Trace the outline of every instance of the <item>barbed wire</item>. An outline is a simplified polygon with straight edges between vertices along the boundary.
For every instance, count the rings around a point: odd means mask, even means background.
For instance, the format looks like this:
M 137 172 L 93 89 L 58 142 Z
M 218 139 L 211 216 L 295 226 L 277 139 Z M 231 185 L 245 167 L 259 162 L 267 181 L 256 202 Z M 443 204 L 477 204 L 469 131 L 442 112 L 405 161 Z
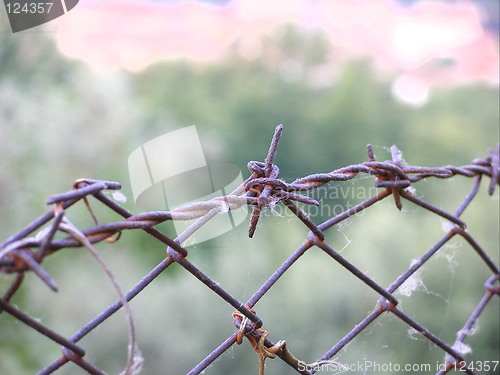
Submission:
M 67 363 L 73 363 L 91 374 L 105 374 L 85 358 L 85 349 L 77 343 L 123 307 L 130 313 L 127 304 L 173 263 L 177 263 L 235 309 L 232 319 L 237 330 L 189 371 L 188 375 L 199 375 L 215 360 L 235 344 L 241 344 L 245 336 L 259 356 L 259 373 L 263 375 L 265 358 L 280 358 L 299 374 L 313 374 L 326 364 L 336 364 L 341 371 L 343 366 L 333 360 L 334 356 L 383 313 L 390 312 L 446 353 L 446 364 L 437 374 L 444 374 L 461 365 L 460 369 L 468 374 L 475 374 L 474 369 L 466 366 L 464 355 L 460 349 L 482 312 L 494 296 L 500 294 L 498 267 L 468 231 L 460 216 L 477 194 L 484 175 L 490 178 L 488 193 L 493 196 L 496 185 L 500 185 L 500 145 L 495 149 L 490 149 L 487 158 L 473 160 L 472 164 L 459 167 L 451 166 L 432 168 L 406 165 L 401 158 L 401 153 L 396 146 L 391 146 L 392 161 L 376 161 L 371 145 L 367 146 L 368 162 L 347 166 L 328 173 L 317 173 L 288 182 L 279 177 L 279 168 L 273 162 L 283 128 L 280 124 L 276 129 L 265 162 L 249 161 L 250 177 L 229 194 L 203 202 L 194 203 L 169 211 L 154 211 L 134 214 L 104 194 L 103 190 L 119 190 L 122 186 L 116 182 L 83 179 L 76 181 L 71 192 L 49 196 L 46 203 L 55 207 L 0 244 L 0 272 L 16 275 L 0 300 L 0 313 L 5 312 L 63 347 L 62 356 L 39 371 L 39 375 L 50 374 Z M 284 341 L 273 343 L 267 337 L 269 332 L 262 329 L 263 321 L 254 309 L 255 305 L 302 255 L 312 247 L 319 248 L 380 296 L 377 306 L 348 333 L 315 362 L 307 364 L 291 354 Z M 244 303 L 236 298 L 188 259 L 188 251 L 183 245 L 195 232 L 218 214 L 250 205 L 252 210 L 248 232 L 249 238 L 254 235 L 263 208 L 281 203 L 310 230 L 304 243 L 290 255 L 259 289 Z M 385 289 L 325 242 L 325 230 L 370 207 L 391 195 L 396 207 L 401 211 L 404 199 L 451 222 L 447 233 Z M 450 240 L 457 235 L 462 237 L 481 258 L 491 275 L 485 282 L 485 294 L 457 334 L 456 341 L 450 345 L 402 310 L 394 293 Z M 26 271 L 33 271 L 51 290 L 58 290 L 56 281 L 41 265 L 45 258 L 64 249 L 85 246 L 98 258 L 117 288 L 120 298 L 87 323 L 71 337 L 67 338 L 25 313 L 9 302 L 22 285 Z M 140 229 L 167 246 L 166 257 L 126 293 L 122 293 L 112 273 L 100 259 L 92 245 L 102 241 L 116 242 L 123 231 Z M 348 181 L 361 174 L 373 176 L 379 193 L 319 224 L 313 222 L 299 205 L 304 204 L 319 206 L 319 201 L 301 193 L 318 188 L 333 181 Z M 454 213 L 450 213 L 416 196 L 408 187 L 425 178 L 450 178 L 458 175 L 474 178 L 473 188 Z M 96 224 L 81 231 L 72 225 L 65 214 L 66 210 L 80 200 L 84 200 Z M 129 353 L 123 375 L 139 374 L 143 358 L 137 353 L 131 313 L 128 320 L 129 332 Z M 99 224 L 87 202 L 90 196 L 121 216 L 123 220 Z M 174 240 L 154 227 L 161 223 L 176 220 L 196 220 Z M 66 232 L 65 238 L 55 238 L 56 232 Z

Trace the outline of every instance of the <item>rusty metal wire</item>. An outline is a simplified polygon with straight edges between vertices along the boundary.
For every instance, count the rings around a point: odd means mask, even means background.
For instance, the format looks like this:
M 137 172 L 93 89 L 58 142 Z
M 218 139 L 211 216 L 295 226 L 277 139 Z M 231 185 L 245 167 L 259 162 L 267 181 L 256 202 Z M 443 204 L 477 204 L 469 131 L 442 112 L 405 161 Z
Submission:
M 245 336 L 260 357 L 260 374 L 264 373 L 265 358 L 279 357 L 299 374 L 315 374 L 322 364 L 330 363 L 336 354 L 385 312 L 391 313 L 446 353 L 446 366 L 436 374 L 444 374 L 456 368 L 457 363 L 466 364 L 464 356 L 457 348 L 462 344 L 490 301 L 500 294 L 498 267 L 469 232 L 461 215 L 477 194 L 484 177 L 489 177 L 488 193 L 493 196 L 496 185 L 500 184 L 499 147 L 489 150 L 489 156 L 460 167 L 448 166 L 433 168 L 406 165 L 402 162 L 399 150 L 393 145 L 391 149 L 392 161 L 376 161 L 371 145 L 367 145 L 368 161 L 360 164 L 347 166 L 328 173 L 317 173 L 288 182 L 279 178 L 279 168 L 273 162 L 283 128 L 280 124 L 276 130 L 264 162 L 249 161 L 250 177 L 229 195 L 193 204 L 170 211 L 156 211 L 133 214 L 104 194 L 103 190 L 119 190 L 120 183 L 86 179 L 77 181 L 71 192 L 50 196 L 46 202 L 54 207 L 0 245 L 0 272 L 16 275 L 0 300 L 0 313 L 5 312 L 63 347 L 62 356 L 40 370 L 39 375 L 50 374 L 70 362 L 91 374 L 106 373 L 85 358 L 86 350 L 77 343 L 104 322 L 140 293 L 159 275 L 173 263 L 177 263 L 235 309 L 233 320 L 236 331 L 189 371 L 188 375 L 200 374 L 215 360 L 232 346 L 241 343 Z M 167 256 L 122 297 L 104 310 L 70 337 L 65 337 L 27 314 L 9 302 L 22 285 L 25 273 L 32 270 L 51 290 L 57 291 L 57 283 L 41 265 L 45 258 L 67 248 L 93 245 L 101 241 L 115 242 L 122 231 L 140 229 L 167 246 Z M 378 306 L 312 364 L 307 364 L 294 357 L 287 348 L 284 340 L 274 344 L 267 337 L 269 332 L 262 329 L 263 321 L 253 308 L 297 260 L 313 246 L 320 249 L 379 295 Z M 304 243 L 290 255 L 246 302 L 240 301 L 188 259 L 188 252 L 182 243 L 220 212 L 236 209 L 244 205 L 253 207 L 248 233 L 251 238 L 254 234 L 263 208 L 279 203 L 287 207 L 310 231 Z M 393 198 L 396 207 L 400 210 L 405 200 L 421 207 L 449 221 L 450 227 L 447 233 L 387 287 L 383 287 L 346 259 L 325 241 L 325 230 L 389 197 Z M 446 342 L 401 309 L 394 293 L 454 236 L 461 236 L 481 259 L 491 275 L 485 282 L 485 293 L 458 334 L 455 343 Z M 318 206 L 319 202 L 301 193 L 335 181 L 347 181 L 361 174 L 373 176 L 376 187 L 381 189 L 379 193 L 319 224 L 314 223 L 296 202 Z M 473 187 L 454 214 L 446 211 L 412 194 L 409 186 L 425 178 L 450 178 L 458 175 L 473 178 Z M 65 211 L 81 199 L 88 205 L 87 199 L 91 196 L 125 219 L 96 225 L 77 232 L 68 231 Z M 155 228 L 159 223 L 170 220 L 189 220 L 198 219 L 174 240 Z M 129 362 L 123 374 L 134 374 L 139 372 L 141 366 Z M 468 374 L 475 374 L 475 370 L 462 364 L 461 369 Z M 58 231 L 67 232 L 65 238 L 54 238 Z

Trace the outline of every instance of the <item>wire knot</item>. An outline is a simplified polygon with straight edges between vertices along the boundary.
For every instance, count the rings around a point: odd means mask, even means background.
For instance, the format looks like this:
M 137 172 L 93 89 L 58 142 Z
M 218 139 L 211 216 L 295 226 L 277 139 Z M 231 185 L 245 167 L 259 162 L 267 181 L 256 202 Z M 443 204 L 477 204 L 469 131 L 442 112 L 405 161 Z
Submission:
M 493 294 L 500 295 L 500 285 L 495 285 L 500 281 L 500 277 L 497 273 L 496 275 L 492 275 L 486 282 L 485 284 L 485 288 L 491 293 Z
M 244 315 L 239 311 L 233 311 L 233 321 L 238 330 L 236 337 L 236 342 L 238 345 L 242 343 L 244 335 L 247 338 L 252 347 L 259 356 L 259 375 L 264 375 L 264 366 L 266 358 L 275 358 L 277 354 L 286 344 L 284 340 L 280 340 L 276 344 L 268 346 L 266 344 L 266 340 L 269 332 L 259 328 Z M 246 306 L 251 312 L 256 313 L 251 307 Z
M 252 161 L 248 163 L 248 168 L 254 173 L 246 182 L 245 188 L 247 197 L 257 197 L 253 210 L 248 232 L 250 238 L 253 237 L 259 218 L 262 206 L 268 205 L 272 202 L 271 193 L 273 189 L 273 182 L 276 182 L 279 172 L 279 168 L 272 163 L 274 158 L 280 137 L 282 132 L 283 126 L 279 124 L 276 128 L 267 156 L 264 163 Z
M 488 148 L 490 155 L 483 159 L 474 159 L 473 164 L 478 166 L 485 167 L 489 169 L 489 174 L 491 178 L 489 187 L 488 188 L 488 193 L 491 197 L 493 195 L 496 185 L 500 185 L 500 144 L 497 144 L 497 148 Z
M 410 186 L 411 183 L 409 178 L 401 167 L 402 159 L 402 152 L 394 145 L 390 148 L 392 157 L 392 161 L 380 162 L 376 162 L 371 144 L 367 146 L 368 152 L 369 162 L 363 164 L 372 169 L 372 173 L 376 176 L 375 187 L 381 187 L 385 188 L 391 192 L 393 196 L 395 204 L 398 210 L 402 210 L 402 204 L 400 196 L 400 191 Z
M 292 200 L 314 205 L 319 206 L 317 201 L 307 196 L 293 193 L 300 188 L 296 185 L 287 183 L 283 180 L 278 178 L 279 172 L 279 168 L 272 162 L 274 158 L 283 127 L 284 126 L 280 125 L 276 128 L 265 162 L 250 161 L 247 165 L 252 174 L 244 183 L 244 187 L 249 204 L 253 204 L 253 210 L 248 231 L 249 237 L 252 238 L 256 229 L 262 208 L 268 206 L 273 206 L 280 202 L 284 202 L 290 209 L 290 204 Z

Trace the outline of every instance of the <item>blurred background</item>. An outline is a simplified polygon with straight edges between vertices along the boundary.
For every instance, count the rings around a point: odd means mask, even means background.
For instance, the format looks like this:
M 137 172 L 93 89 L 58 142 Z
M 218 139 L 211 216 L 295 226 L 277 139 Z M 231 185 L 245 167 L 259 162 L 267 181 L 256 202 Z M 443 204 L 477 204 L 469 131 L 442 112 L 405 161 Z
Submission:
M 83 0 L 67 14 L 43 26 L 12 34 L 4 8 L 0 9 L 0 233 L 1 242 L 49 209 L 44 203 L 47 196 L 70 190 L 75 179 L 84 177 L 122 182 L 128 210 L 140 212 L 133 200 L 127 168 L 128 154 L 145 142 L 176 129 L 196 124 L 208 160 L 236 164 L 247 178 L 247 161 L 264 159 L 276 124 L 285 125 L 276 160 L 285 181 L 366 161 L 366 143 L 372 143 L 378 160 L 390 159 L 389 147 L 396 143 L 408 164 L 425 166 L 464 165 L 484 156 L 499 142 L 498 1 L 294 0 L 173 1 Z M 374 308 L 379 297 L 317 249 L 310 250 L 255 307 L 272 341 L 287 340 L 289 350 L 297 357 L 311 363 L 326 352 Z M 131 303 L 140 347 L 145 359 L 143 374 L 185 374 L 234 331 L 231 307 L 174 264 Z M 389 200 L 326 232 L 330 244 L 385 288 L 444 234 L 441 220 L 406 201 L 400 213 Z M 241 301 L 245 301 L 303 241 L 308 230 L 282 210 L 265 214 L 252 240 L 246 236 L 246 222 L 221 237 L 190 247 L 190 260 Z M 399 294 L 402 309 L 450 344 L 482 296 L 489 271 L 466 243 L 457 237 L 423 268 L 411 296 Z M 68 337 L 117 298 L 112 286 L 92 257 L 84 249 L 68 249 L 51 256 L 44 264 L 61 288 L 56 295 L 30 274 L 13 302 L 21 309 Z M 442 363 L 445 355 L 393 316 L 384 315 L 335 357 L 339 362 L 374 361 L 381 363 Z M 0 315 L 0 374 L 33 374 L 60 355 L 60 348 L 5 314 Z M 165 249 L 142 233 L 128 232 L 116 243 L 96 246 L 126 289 L 132 286 L 165 257 Z M 127 339 L 125 317 L 120 313 L 82 341 L 90 360 L 111 374 L 120 372 L 125 362 Z M 484 187 L 463 216 L 472 234 L 498 265 L 499 257 L 498 191 L 492 200 Z M 359 178 L 322 189 L 315 198 L 330 209 L 310 214 L 316 223 L 376 193 L 372 178 Z M 453 213 L 472 186 L 472 178 L 456 177 L 450 180 L 428 180 L 415 184 L 417 196 Z M 469 360 L 499 360 L 498 298 L 482 314 L 476 333 L 465 341 L 474 350 L 465 357 Z M 247 342 L 228 351 L 205 372 L 209 374 L 257 374 L 258 358 Z M 83 204 L 68 211 L 69 218 L 82 229 L 93 224 Z M 266 374 L 292 373 L 280 360 L 267 360 Z M 120 218 L 93 204 L 101 223 Z M 64 366 L 58 374 L 84 373 L 74 366 Z M 13 276 L 1 274 L 0 285 L 5 291 Z M 173 236 L 171 223 L 158 226 Z

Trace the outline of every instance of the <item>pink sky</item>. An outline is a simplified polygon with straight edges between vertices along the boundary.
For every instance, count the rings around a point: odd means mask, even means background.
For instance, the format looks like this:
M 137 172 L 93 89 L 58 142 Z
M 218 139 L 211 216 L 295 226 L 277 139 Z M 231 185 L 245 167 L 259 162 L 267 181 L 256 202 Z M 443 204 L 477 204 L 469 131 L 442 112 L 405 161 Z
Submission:
M 495 36 L 487 33 L 481 26 L 481 13 L 471 2 L 443 3 L 429 0 L 420 2 L 409 8 L 402 7 L 392 0 L 319 0 L 236 0 L 220 6 L 188 1 L 171 4 L 134 0 L 86 0 L 58 21 L 57 43 L 63 54 L 101 67 L 140 70 L 159 60 L 182 58 L 200 63 L 217 61 L 227 57 L 229 49 L 237 45 L 242 56 L 249 58 L 258 58 L 263 37 L 274 34 L 280 25 L 291 23 L 305 30 L 323 31 L 337 54 L 347 58 L 369 56 L 380 69 L 399 74 L 400 85 L 418 81 L 422 87 L 439 84 L 459 84 L 478 80 L 498 85 L 499 69 L 498 47 Z M 455 62 L 450 66 L 443 67 L 432 62 L 445 60 Z

